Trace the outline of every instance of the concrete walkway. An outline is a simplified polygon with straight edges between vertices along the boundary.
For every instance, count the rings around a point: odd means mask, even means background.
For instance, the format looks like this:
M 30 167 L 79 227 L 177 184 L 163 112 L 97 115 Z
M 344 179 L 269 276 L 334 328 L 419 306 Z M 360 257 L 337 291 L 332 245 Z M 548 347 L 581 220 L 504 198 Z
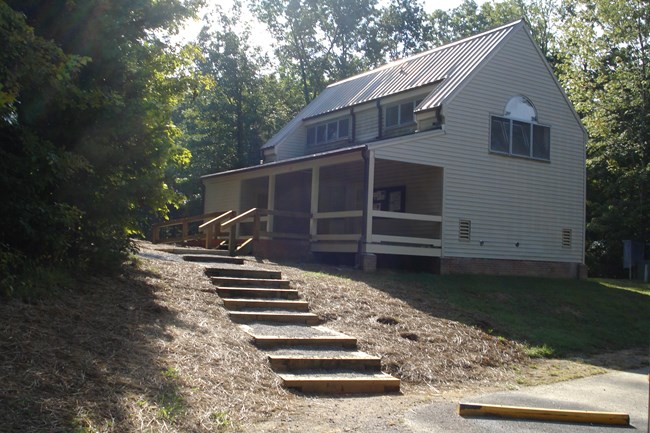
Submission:
M 457 413 L 458 402 L 436 403 L 419 407 L 405 417 L 406 424 L 413 432 L 478 433 L 505 433 L 509 432 L 526 433 L 540 432 L 545 433 L 572 433 L 647 432 L 648 418 L 648 369 L 629 372 L 613 372 L 581 379 L 554 384 L 527 388 L 521 390 L 468 397 L 464 398 L 462 402 L 534 407 L 554 409 L 564 409 L 626 413 L 630 415 L 630 427 L 590 425 L 502 419 L 492 418 L 462 418 Z

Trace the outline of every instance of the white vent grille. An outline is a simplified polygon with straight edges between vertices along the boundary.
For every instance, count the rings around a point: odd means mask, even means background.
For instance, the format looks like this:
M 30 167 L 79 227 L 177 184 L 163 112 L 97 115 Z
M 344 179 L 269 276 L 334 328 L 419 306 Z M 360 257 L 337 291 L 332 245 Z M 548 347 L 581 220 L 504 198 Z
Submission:
M 471 221 L 462 219 L 459 222 L 459 239 L 460 241 L 469 242 L 471 238 Z
M 571 248 L 572 244 L 572 230 L 570 229 L 563 229 L 562 232 L 562 247 L 565 248 Z

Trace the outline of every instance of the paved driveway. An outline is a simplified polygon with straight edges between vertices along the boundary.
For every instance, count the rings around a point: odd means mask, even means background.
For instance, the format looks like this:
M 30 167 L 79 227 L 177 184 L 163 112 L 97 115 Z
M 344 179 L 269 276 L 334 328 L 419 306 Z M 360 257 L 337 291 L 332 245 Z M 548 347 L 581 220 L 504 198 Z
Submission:
M 419 407 L 406 416 L 406 424 L 415 432 L 440 433 L 505 433 L 510 432 L 529 433 L 598 433 L 647 432 L 649 387 L 648 382 L 648 369 L 629 372 L 614 372 L 556 384 L 533 387 L 510 392 L 501 392 L 464 398 L 462 402 L 471 402 L 556 409 L 568 409 L 626 413 L 630 415 L 631 427 L 604 426 L 486 418 L 463 418 L 456 414 L 458 402 L 436 403 Z

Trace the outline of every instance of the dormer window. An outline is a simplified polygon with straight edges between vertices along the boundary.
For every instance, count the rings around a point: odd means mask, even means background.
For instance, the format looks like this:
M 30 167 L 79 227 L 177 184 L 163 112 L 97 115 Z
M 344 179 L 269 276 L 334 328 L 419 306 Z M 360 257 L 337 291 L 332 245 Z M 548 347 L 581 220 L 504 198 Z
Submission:
M 329 143 L 347 139 L 350 133 L 349 128 L 350 122 L 349 117 L 345 117 L 314 125 L 307 128 L 307 145 L 317 145 Z
M 506 105 L 503 116 L 491 116 L 490 141 L 490 151 L 515 156 L 532 158 L 533 159 L 550 160 L 550 127 L 542 125 L 537 122 L 537 112 L 530 100 L 522 96 L 517 96 L 510 99 Z
M 415 100 L 387 106 L 385 110 L 385 127 L 388 128 L 404 126 L 415 123 L 414 109 L 420 104 L 421 100 Z

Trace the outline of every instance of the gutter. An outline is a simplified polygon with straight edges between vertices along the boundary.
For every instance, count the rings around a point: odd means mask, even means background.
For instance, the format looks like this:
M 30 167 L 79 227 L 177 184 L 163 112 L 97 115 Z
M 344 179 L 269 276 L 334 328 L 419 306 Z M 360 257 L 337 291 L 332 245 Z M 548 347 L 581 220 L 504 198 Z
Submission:
M 206 175 L 200 177 L 201 180 L 204 180 L 218 177 L 239 174 L 261 170 L 271 169 L 287 165 L 305 162 L 310 160 L 326 158 L 361 151 L 368 147 L 365 145 L 358 145 L 341 149 L 304 156 L 277 161 L 265 164 L 258 165 Z

